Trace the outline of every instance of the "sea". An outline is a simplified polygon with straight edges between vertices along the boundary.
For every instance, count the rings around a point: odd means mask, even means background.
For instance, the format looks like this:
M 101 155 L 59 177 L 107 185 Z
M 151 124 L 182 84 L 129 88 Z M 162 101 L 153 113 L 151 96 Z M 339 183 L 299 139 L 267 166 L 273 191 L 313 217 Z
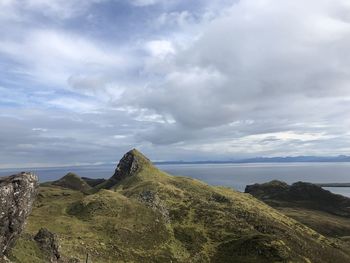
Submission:
M 268 182 L 272 180 L 280 180 L 288 183 L 292 183 L 300 181 L 315 183 L 350 183 L 350 162 L 338 163 L 322 163 L 262 163 L 228 164 L 157 164 L 158 168 L 176 176 L 188 176 L 205 182 L 211 185 L 230 187 L 239 191 L 244 191 L 246 185 Z M 14 174 L 23 171 L 31 171 L 37 174 L 41 182 L 57 180 L 69 172 L 73 172 L 82 177 L 99 178 L 109 178 L 114 172 L 115 167 L 112 165 L 99 165 L 95 166 L 80 166 L 70 167 L 15 169 L 0 169 L 0 176 Z M 335 193 L 350 197 L 350 187 L 324 187 L 328 190 Z

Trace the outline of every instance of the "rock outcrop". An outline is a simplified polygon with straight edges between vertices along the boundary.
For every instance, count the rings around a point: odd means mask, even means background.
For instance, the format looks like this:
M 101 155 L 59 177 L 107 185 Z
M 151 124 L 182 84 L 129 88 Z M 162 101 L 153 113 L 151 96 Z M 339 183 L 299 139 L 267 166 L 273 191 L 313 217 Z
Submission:
M 115 171 L 114 175 L 105 182 L 102 187 L 108 189 L 116 185 L 121 181 L 126 178 L 132 176 L 136 174 L 141 170 L 143 165 L 151 164 L 151 161 L 141 153 L 135 149 L 133 149 L 125 154 L 119 162 Z
M 32 206 L 36 198 L 38 185 L 38 179 L 33 173 L 24 173 L 7 177 L 1 177 L 0 180 L 0 252 L 0 258 L 9 252 L 11 246 L 23 229 L 26 220 L 32 209 Z
M 57 262 L 61 257 L 59 250 L 59 246 L 58 241 L 56 235 L 45 228 L 41 228 L 34 238 L 34 239 L 37 243 L 42 251 L 46 255 L 49 262 Z
M 145 191 L 140 194 L 138 200 L 146 205 L 146 206 L 151 208 L 152 210 L 157 211 L 161 214 L 163 218 L 166 223 L 170 223 L 169 211 L 168 210 L 166 207 L 165 203 L 161 200 L 157 194 L 158 193 L 153 192 L 148 190 L 149 191 Z

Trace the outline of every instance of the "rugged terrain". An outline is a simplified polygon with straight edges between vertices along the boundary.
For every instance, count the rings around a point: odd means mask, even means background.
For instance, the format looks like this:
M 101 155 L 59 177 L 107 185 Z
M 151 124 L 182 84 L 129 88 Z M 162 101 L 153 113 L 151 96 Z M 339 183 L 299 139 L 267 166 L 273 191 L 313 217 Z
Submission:
M 25 232 L 17 242 L 10 258 L 15 262 L 47 262 L 38 243 L 34 238 L 42 227 L 55 235 L 60 248 L 59 254 L 63 257 L 82 262 L 88 254 L 92 262 L 249 262 L 350 262 L 350 251 L 346 243 L 338 239 L 326 237 L 277 211 L 249 194 L 240 193 L 227 188 L 209 186 L 199 181 L 188 178 L 171 176 L 159 170 L 144 156 L 136 150 L 131 150 L 121 159 L 113 176 L 108 180 L 88 190 L 80 191 L 68 184 L 63 186 L 47 183 L 41 186 L 39 195 L 32 214 L 29 218 Z
M 350 236 L 350 198 L 335 194 L 323 189 L 319 186 L 311 183 L 298 182 L 291 185 L 278 181 L 272 181 L 267 183 L 250 185 L 246 187 L 245 192 L 249 193 L 290 217 L 295 219 L 325 235 L 335 237 L 341 237 L 348 240 Z

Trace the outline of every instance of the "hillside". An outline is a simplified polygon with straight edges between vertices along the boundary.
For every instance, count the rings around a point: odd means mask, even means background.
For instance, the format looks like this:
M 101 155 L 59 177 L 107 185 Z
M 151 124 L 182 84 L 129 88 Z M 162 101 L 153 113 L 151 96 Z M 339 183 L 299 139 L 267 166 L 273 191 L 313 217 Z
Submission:
M 336 237 L 346 237 L 350 236 L 350 198 L 345 197 L 340 195 L 334 194 L 324 189 L 317 185 L 309 183 L 299 182 L 289 185 L 283 182 L 277 181 L 272 181 L 267 183 L 250 185 L 246 187 L 245 192 L 249 193 L 285 214 L 297 220 L 319 232 L 325 235 Z
M 94 187 L 100 184 L 101 184 L 107 180 L 102 178 L 96 179 L 84 177 L 80 178 L 85 181 L 89 186 Z
M 61 247 L 61 252 L 64 256 L 82 261 L 88 253 L 93 262 L 250 262 L 350 262 L 350 253 L 345 243 L 337 239 L 327 238 L 298 222 L 286 216 L 248 194 L 237 192 L 227 188 L 209 186 L 199 181 L 188 178 L 171 176 L 157 169 L 149 160 L 135 149 L 124 155 L 111 178 L 94 188 L 94 194 L 86 195 L 79 191 L 52 185 L 41 186 L 39 196 L 25 232 L 12 252 L 12 261 L 17 262 L 46 262 L 32 238 L 43 226 L 56 234 Z
M 59 186 L 70 189 L 85 192 L 91 190 L 91 186 L 84 180 L 77 175 L 73 173 L 69 173 L 65 175 L 65 176 L 58 180 L 51 183 L 52 185 Z M 50 185 L 50 183 L 49 183 L 45 185 Z

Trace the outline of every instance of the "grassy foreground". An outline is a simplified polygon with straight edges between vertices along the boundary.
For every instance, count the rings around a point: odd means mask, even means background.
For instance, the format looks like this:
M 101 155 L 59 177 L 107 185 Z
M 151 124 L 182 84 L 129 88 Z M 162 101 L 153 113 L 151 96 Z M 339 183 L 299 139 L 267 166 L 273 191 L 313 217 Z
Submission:
M 104 189 L 103 185 L 97 187 L 89 194 L 49 184 L 40 187 L 40 193 L 33 211 L 29 219 L 25 232 L 14 247 L 11 258 L 15 262 L 46 262 L 44 252 L 38 248 L 32 238 L 42 226 L 58 235 L 62 254 L 67 257 L 76 258 L 83 262 L 88 252 L 93 263 L 120 262 L 268 262 L 350 262 L 350 253 L 343 241 L 326 237 L 279 212 L 248 194 L 240 193 L 227 188 L 209 186 L 199 181 L 188 178 L 171 176 L 157 169 L 140 153 L 134 150 L 132 162 L 137 162 L 137 170 L 108 189 Z

